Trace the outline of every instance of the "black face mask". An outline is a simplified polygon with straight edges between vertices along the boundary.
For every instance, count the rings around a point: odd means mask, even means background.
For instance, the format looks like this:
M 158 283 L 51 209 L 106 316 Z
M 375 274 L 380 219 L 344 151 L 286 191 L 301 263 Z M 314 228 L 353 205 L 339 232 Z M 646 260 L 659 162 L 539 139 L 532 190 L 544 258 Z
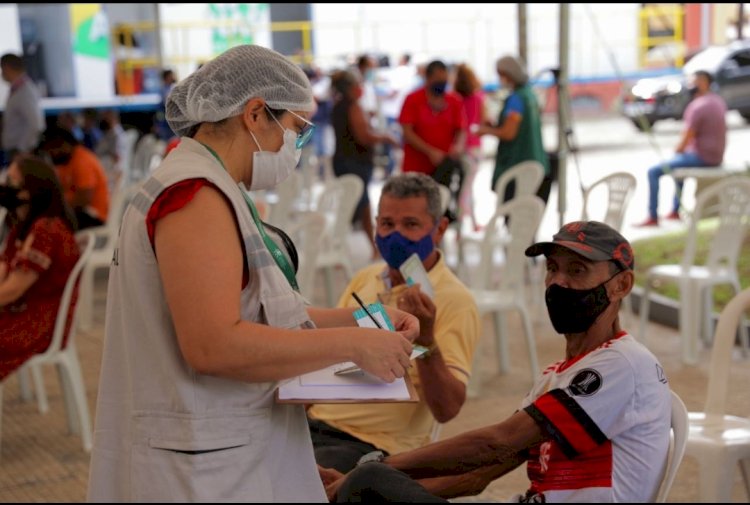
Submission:
M 556 332 L 562 334 L 582 333 L 588 330 L 609 305 L 610 301 L 607 295 L 605 284 L 615 276 L 611 276 L 608 280 L 593 288 L 585 290 L 580 290 L 569 288 L 565 288 L 554 283 L 548 287 L 545 294 L 545 299 L 550 319 Z
M 445 93 L 447 86 L 447 82 L 445 81 L 434 82 L 430 87 L 430 88 L 433 94 L 438 95 L 442 95 Z
M 50 156 L 51 159 L 53 164 L 57 166 L 60 165 L 64 165 L 68 164 L 72 157 L 72 154 L 62 154 L 54 156 Z
M 19 198 L 20 189 L 10 186 L 4 185 L 0 185 L 0 207 L 3 207 L 10 211 L 14 210 L 18 207 L 29 202 Z

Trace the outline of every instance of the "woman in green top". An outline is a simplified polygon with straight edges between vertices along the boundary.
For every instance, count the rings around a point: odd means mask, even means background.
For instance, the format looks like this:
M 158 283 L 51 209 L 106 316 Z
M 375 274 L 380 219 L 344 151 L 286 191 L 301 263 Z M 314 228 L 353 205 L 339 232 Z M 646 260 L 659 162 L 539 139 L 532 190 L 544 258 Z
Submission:
M 550 188 L 549 161 L 542 142 L 541 121 L 538 102 L 528 82 L 528 75 L 521 60 L 512 56 L 504 56 L 497 61 L 496 67 L 501 85 L 512 90 L 505 101 L 496 126 L 484 125 L 478 128 L 477 133 L 493 135 L 499 139 L 494 173 L 492 179 L 492 190 L 504 171 L 523 161 L 538 160 L 544 168 L 545 179 L 540 188 L 539 195 L 546 203 Z M 506 188 L 504 195 L 500 195 L 505 203 L 515 195 L 515 186 L 512 181 Z

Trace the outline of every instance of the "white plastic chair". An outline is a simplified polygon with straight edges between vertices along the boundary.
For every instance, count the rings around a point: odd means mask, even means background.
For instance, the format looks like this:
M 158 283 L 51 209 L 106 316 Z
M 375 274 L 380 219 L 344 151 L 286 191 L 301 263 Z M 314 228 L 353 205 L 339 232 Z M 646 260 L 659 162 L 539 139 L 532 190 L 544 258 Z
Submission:
M 684 456 L 688 437 L 688 411 L 680 397 L 673 391 L 671 391 L 672 404 L 671 407 L 671 429 L 670 444 L 667 462 L 664 469 L 662 479 L 655 498 L 652 502 L 661 503 L 665 503 L 671 488 L 678 469 Z
M 491 313 L 494 319 L 497 355 L 500 373 L 505 373 L 509 368 L 509 359 L 505 332 L 503 330 L 502 313 L 514 310 L 520 314 L 527 344 L 532 380 L 537 376 L 539 369 L 533 330 L 526 303 L 524 267 L 528 261 L 524 251 L 533 241 L 542 218 L 545 206 L 543 200 L 533 194 L 515 197 L 499 207 L 487 226 L 482 246 L 481 258 L 479 266 L 470 285 L 470 289 L 475 299 L 480 315 Z M 510 240 L 504 250 L 505 258 L 502 274 L 498 287 L 492 287 L 496 236 L 499 227 L 505 226 L 506 218 L 510 218 L 509 231 Z M 477 347 L 468 388 L 469 397 L 474 397 L 478 395 L 480 387 L 480 375 L 479 364 L 481 353 Z
M 325 214 L 318 211 L 308 211 L 298 215 L 296 221 L 285 230 L 292 239 L 298 252 L 299 266 L 296 277 L 302 296 L 309 301 L 313 300 L 315 289 L 315 274 L 317 270 L 317 263 L 327 223 Z
M 711 318 L 713 302 L 712 289 L 714 285 L 731 284 L 737 294 L 741 289 L 737 269 L 738 258 L 744 238 L 750 226 L 750 177 L 736 176 L 723 179 L 702 191 L 697 198 L 695 209 L 690 218 L 688 237 L 681 264 L 658 265 L 649 269 L 643 291 L 640 312 L 640 340 L 646 342 L 646 325 L 650 300 L 649 296 L 652 283 L 657 279 L 675 282 L 680 286 L 680 305 L 679 324 L 682 343 L 682 360 L 688 364 L 696 364 L 698 357 L 698 337 L 703 322 L 703 339 L 709 339 L 711 334 Z M 707 259 L 704 265 L 696 265 L 697 226 L 703 216 L 718 213 L 718 225 L 711 240 Z M 743 341 L 746 352 L 748 348 L 748 332 L 743 330 Z
M 89 230 L 77 232 L 76 237 L 81 253 L 66 282 L 56 317 L 51 342 L 47 350 L 30 358 L 18 371 L 31 370 L 39 409 L 42 414 L 49 412 L 49 407 L 40 366 L 53 364 L 57 366 L 62 388 L 68 424 L 70 431 L 81 435 L 84 449 L 88 453 L 92 447 L 92 432 L 87 399 L 75 342 L 78 314 L 78 303 L 74 309 L 70 327 L 67 333 L 67 343 L 63 349 L 62 345 L 65 340 L 65 331 L 74 291 L 81 278 L 82 272 L 94 249 L 95 237 Z M 2 392 L 0 388 L 0 419 L 2 406 Z
M 500 175 L 493 189 L 498 198 L 498 205 L 502 205 L 502 200 L 504 196 L 506 187 L 513 181 L 515 185 L 514 197 L 525 195 L 535 195 L 544 177 L 544 168 L 542 164 L 535 160 L 527 160 L 519 163 L 509 168 Z
M 125 128 L 123 146 L 123 158 L 119 161 L 119 165 L 122 171 L 120 187 L 127 187 L 133 179 L 132 169 L 132 165 L 136 144 L 138 141 L 140 133 L 136 128 L 130 128 L 126 130 Z
M 352 219 L 356 210 L 357 204 L 362 194 L 366 189 L 363 182 L 358 176 L 351 174 L 345 174 L 325 182 L 324 188 L 317 201 L 316 210 L 326 215 L 327 225 L 325 235 L 316 265 L 318 269 L 322 268 L 325 272 L 325 284 L 328 307 L 335 304 L 332 282 L 332 271 L 335 266 L 342 266 L 348 281 L 354 275 L 348 245 L 348 238 L 352 231 Z
M 750 419 L 727 414 L 726 409 L 727 394 L 730 383 L 729 377 L 730 363 L 740 321 L 744 312 L 750 310 L 750 287 L 733 297 L 720 314 L 715 333 L 710 363 L 706 399 L 703 412 L 689 412 L 689 432 L 686 451 L 687 455 L 697 459 L 699 466 L 699 502 L 720 502 L 727 503 L 731 501 L 735 470 L 739 464 L 744 481 L 748 500 L 750 497 Z M 739 387 L 746 388 L 746 384 L 738 384 Z
M 626 172 L 616 172 L 603 177 L 596 181 L 583 191 L 583 203 L 582 220 L 588 220 L 595 219 L 608 225 L 617 231 L 621 230 L 626 211 L 635 191 L 637 183 L 636 177 L 630 173 Z M 600 193 L 606 187 L 606 210 L 600 219 L 599 213 L 594 217 L 590 216 L 589 207 L 591 203 L 592 195 L 596 195 Z
M 289 177 L 275 188 L 275 199 L 271 205 L 267 222 L 286 231 L 293 222 L 292 216 L 301 193 L 302 174 L 296 170 L 289 175 Z
M 96 245 L 90 259 L 85 266 L 81 283 L 79 303 L 81 310 L 81 319 L 80 326 L 85 332 L 93 326 L 94 310 L 95 272 L 101 268 L 108 268 L 111 263 L 119 234 L 119 230 L 123 216 L 127 206 L 140 188 L 140 184 L 134 184 L 117 191 L 112 197 L 108 219 L 104 225 L 88 229 L 96 239 Z
M 637 178 L 629 172 L 615 172 L 599 179 L 583 191 L 583 200 L 582 221 L 593 219 L 605 223 L 617 231 L 621 231 L 626 211 L 635 191 L 637 184 Z M 602 207 L 605 213 L 598 212 L 592 217 L 590 213 L 592 197 L 599 197 L 606 189 L 606 207 Z M 633 314 L 631 297 L 627 296 L 622 303 L 623 312 L 629 319 Z
M 163 154 L 164 148 L 162 144 L 159 144 L 159 139 L 153 133 L 147 133 L 140 138 L 135 145 L 130 168 L 130 182 L 136 182 L 145 179 L 150 172 L 152 159 L 155 154 L 159 154 L 158 150 L 161 146 L 161 153 Z
M 513 181 L 515 185 L 514 198 L 526 195 L 535 195 L 544 177 L 544 167 L 538 161 L 528 160 L 517 164 L 506 170 L 498 179 L 493 189 L 497 197 L 496 209 L 502 206 L 505 189 Z M 459 257 L 459 265 L 465 269 L 468 269 L 465 247 L 474 244 L 480 244 L 484 238 L 484 232 L 462 234 L 458 249 Z M 509 240 L 509 236 L 501 232 L 495 236 L 495 246 L 506 244 Z

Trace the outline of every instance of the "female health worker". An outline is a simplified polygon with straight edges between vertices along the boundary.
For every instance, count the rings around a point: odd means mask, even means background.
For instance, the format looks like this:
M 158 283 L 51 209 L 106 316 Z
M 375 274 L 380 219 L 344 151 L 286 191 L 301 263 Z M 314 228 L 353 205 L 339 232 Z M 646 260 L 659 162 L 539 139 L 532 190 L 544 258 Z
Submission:
M 301 69 L 281 54 L 259 46 L 245 45 L 229 49 L 177 84 L 166 99 L 166 119 L 182 140 L 141 188 L 125 213 L 109 279 L 104 344 L 88 495 L 90 501 L 255 501 L 272 502 L 327 501 L 314 458 L 303 406 L 275 403 L 273 394 L 281 381 L 340 362 L 351 361 L 387 382 L 405 375 L 413 341 L 420 331 L 417 319 L 403 311 L 388 309 L 397 331 L 357 328 L 351 309 L 322 309 L 306 306 L 296 287 L 291 258 L 273 238 L 274 231 L 262 223 L 246 190 L 272 189 L 294 171 L 302 145 L 310 138 L 314 105 L 310 83 Z

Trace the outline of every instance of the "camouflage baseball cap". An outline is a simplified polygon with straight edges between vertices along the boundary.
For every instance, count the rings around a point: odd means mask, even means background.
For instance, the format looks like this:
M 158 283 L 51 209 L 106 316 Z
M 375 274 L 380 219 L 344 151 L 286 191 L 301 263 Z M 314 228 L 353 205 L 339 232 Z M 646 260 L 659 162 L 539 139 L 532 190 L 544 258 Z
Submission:
M 588 259 L 595 261 L 614 261 L 624 270 L 634 270 L 634 255 L 630 243 L 618 232 L 606 224 L 595 221 L 579 221 L 566 224 L 553 236 L 553 242 L 537 242 L 526 249 L 525 254 L 529 256 L 548 255 L 551 246 L 559 246 L 570 250 Z

